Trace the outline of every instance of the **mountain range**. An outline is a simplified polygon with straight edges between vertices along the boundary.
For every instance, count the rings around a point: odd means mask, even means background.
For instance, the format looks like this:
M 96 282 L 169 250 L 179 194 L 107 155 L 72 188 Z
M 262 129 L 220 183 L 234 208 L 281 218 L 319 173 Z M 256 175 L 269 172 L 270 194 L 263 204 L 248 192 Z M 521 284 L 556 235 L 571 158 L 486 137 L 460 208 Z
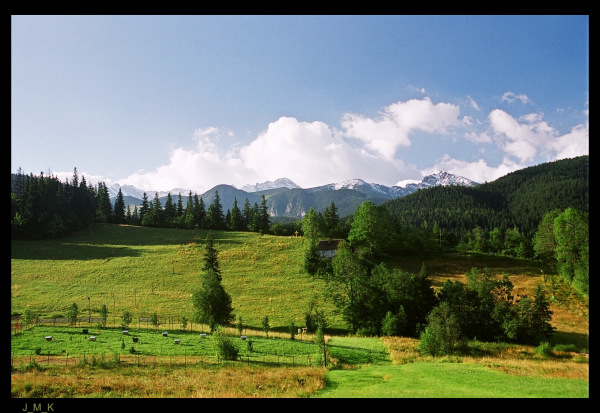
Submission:
M 218 185 L 198 196 L 202 198 L 206 208 L 213 202 L 217 191 L 224 211 L 230 209 L 236 199 L 240 210 L 247 198 L 251 206 L 255 203 L 260 204 L 264 194 L 270 216 L 275 217 L 301 218 L 311 207 L 320 213 L 334 201 L 340 217 L 352 214 L 363 201 L 371 201 L 378 205 L 388 200 L 398 198 L 429 187 L 455 185 L 473 187 L 479 183 L 466 178 L 442 171 L 425 177 L 418 183 L 410 183 L 403 186 L 389 186 L 373 183 L 368 183 L 361 179 L 353 179 L 338 183 L 333 183 L 311 188 L 302 188 L 287 178 L 283 178 L 253 185 L 246 185 L 239 189 L 231 185 Z M 176 188 L 169 191 L 154 191 L 142 190 L 130 185 L 113 184 L 108 189 L 112 201 L 114 201 L 120 188 L 127 206 L 141 206 L 144 192 L 151 203 L 157 194 L 163 206 L 169 193 L 176 204 L 181 194 L 184 208 L 187 205 L 189 194 L 194 192 L 188 189 Z

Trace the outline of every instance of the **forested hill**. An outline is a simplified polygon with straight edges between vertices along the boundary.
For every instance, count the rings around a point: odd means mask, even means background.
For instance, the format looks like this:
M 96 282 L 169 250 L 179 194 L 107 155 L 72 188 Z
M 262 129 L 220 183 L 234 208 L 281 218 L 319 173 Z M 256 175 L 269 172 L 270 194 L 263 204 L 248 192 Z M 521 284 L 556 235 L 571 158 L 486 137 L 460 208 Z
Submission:
M 541 164 L 510 173 L 494 181 L 473 187 L 454 186 L 426 188 L 406 196 L 387 201 L 382 204 L 402 225 L 420 227 L 426 224 L 431 226 L 437 223 L 442 229 L 453 232 L 460 238 L 477 225 L 487 232 L 497 227 L 503 231 L 516 226 L 521 233 L 531 240 L 545 213 L 555 209 L 563 210 L 572 207 L 583 212 L 589 212 L 589 155 Z

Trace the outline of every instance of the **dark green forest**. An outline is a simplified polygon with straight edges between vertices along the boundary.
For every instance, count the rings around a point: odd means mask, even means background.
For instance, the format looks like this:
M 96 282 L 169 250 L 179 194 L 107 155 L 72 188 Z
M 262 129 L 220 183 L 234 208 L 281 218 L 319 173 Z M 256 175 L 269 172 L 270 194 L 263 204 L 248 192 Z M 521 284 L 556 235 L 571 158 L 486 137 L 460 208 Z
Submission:
M 455 234 L 458 240 L 464 240 L 469 232 L 477 226 L 487 233 L 498 227 L 502 233 L 515 228 L 527 239 L 532 239 L 542 218 L 547 212 L 558 209 L 563 210 L 570 207 L 585 213 L 589 213 L 589 155 L 541 164 L 510 173 L 492 182 L 481 184 L 474 187 L 450 186 L 422 189 L 412 194 L 384 202 L 382 206 L 388 210 L 393 218 L 405 226 L 414 227 L 432 227 L 435 223 L 443 230 Z

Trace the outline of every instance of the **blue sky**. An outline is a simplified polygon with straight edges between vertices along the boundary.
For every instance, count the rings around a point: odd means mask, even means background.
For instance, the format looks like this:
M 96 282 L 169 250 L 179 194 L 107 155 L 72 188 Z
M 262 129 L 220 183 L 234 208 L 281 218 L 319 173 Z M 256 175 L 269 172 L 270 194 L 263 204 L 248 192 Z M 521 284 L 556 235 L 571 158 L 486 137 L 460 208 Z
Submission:
M 90 182 L 129 184 L 145 190 L 192 189 L 200 194 L 218 184 L 246 185 L 286 177 L 305 188 L 356 178 L 391 186 L 443 170 L 480 182 L 491 181 L 515 170 L 545 162 L 589 154 L 589 16 L 417 16 L 337 15 L 103 16 L 11 16 L 11 172 L 51 173 L 63 180 L 72 176 L 74 168 Z

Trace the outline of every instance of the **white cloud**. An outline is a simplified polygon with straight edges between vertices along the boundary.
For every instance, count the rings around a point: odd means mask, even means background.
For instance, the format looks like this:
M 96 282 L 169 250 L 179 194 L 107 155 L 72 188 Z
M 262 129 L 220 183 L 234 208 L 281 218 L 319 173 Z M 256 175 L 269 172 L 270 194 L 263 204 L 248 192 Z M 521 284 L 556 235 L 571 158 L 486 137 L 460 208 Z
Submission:
M 491 143 L 493 139 L 489 136 L 487 132 L 478 133 L 472 132 L 468 132 L 463 135 L 466 140 L 475 143 Z
M 505 101 L 509 103 L 513 103 L 514 101 L 519 100 L 524 104 L 532 103 L 527 95 L 522 94 L 518 95 L 517 95 L 513 92 L 509 91 L 509 92 L 504 93 L 501 99 L 503 101 Z
M 504 158 L 501 164 L 495 167 L 489 166 L 485 160 L 481 158 L 474 162 L 470 162 L 462 160 L 455 159 L 446 154 L 436 161 L 434 167 L 426 169 L 422 171 L 423 176 L 441 171 L 445 171 L 450 173 L 470 179 L 479 183 L 490 182 L 503 176 L 511 172 L 524 168 L 525 166 L 514 162 L 507 158 Z
M 467 96 L 467 98 L 471 107 L 478 111 L 480 111 L 480 109 L 478 105 L 474 99 L 470 96 Z
M 492 130 L 496 135 L 503 150 L 509 155 L 518 158 L 521 163 L 533 161 L 537 156 L 543 156 L 550 161 L 563 158 L 589 154 L 589 124 L 576 126 L 567 134 L 560 137 L 556 130 L 543 120 L 543 114 L 538 113 L 525 115 L 517 120 L 507 113 L 499 109 L 491 111 L 488 118 Z
M 545 121 L 541 120 L 542 116 L 538 114 L 525 115 L 519 119 L 525 123 L 520 123 L 509 114 L 500 109 L 496 109 L 489 113 L 488 117 L 492 130 L 499 139 L 504 151 L 513 156 L 519 159 L 521 163 L 533 160 L 540 150 L 545 152 L 547 143 L 550 142 L 556 138 L 556 132 L 553 128 L 549 127 Z
M 448 127 L 461 124 L 458 119 L 459 111 L 458 106 L 447 103 L 432 104 L 431 99 L 427 97 L 421 100 L 413 99 L 403 102 L 397 102 L 385 108 L 377 120 L 354 114 L 347 114 L 342 118 L 341 125 L 345 130 L 344 136 L 357 139 L 363 142 L 366 149 L 373 151 L 387 160 L 393 159 L 397 148 L 411 146 L 410 133 L 419 130 L 432 133 L 446 134 Z
M 324 122 L 299 122 L 295 118 L 283 117 L 275 122 L 270 123 L 266 131 L 260 135 L 250 144 L 240 150 L 240 156 L 244 165 L 255 171 L 264 171 L 261 180 L 271 180 L 275 177 L 287 177 L 302 187 L 310 187 L 355 178 L 360 178 L 374 182 L 395 182 L 404 169 L 407 169 L 401 161 L 384 159 L 353 147 L 339 134 L 334 133 Z
M 250 143 L 237 150 L 222 152 L 214 142 L 222 133 L 218 128 L 208 128 L 196 130 L 193 136 L 197 146 L 191 149 L 177 148 L 172 150 L 168 164 L 161 166 L 150 172 L 133 174 L 117 182 L 121 184 L 131 184 L 141 189 L 168 190 L 179 187 L 202 193 L 218 184 L 229 184 L 240 187 L 246 184 L 286 177 L 302 187 L 307 188 L 354 178 L 390 185 L 397 181 L 399 176 L 418 173 L 414 166 L 406 165 L 400 160 L 386 159 L 350 145 L 340 134 L 336 134 L 323 122 L 302 122 L 290 117 L 283 117 L 269 124 L 266 130 Z
M 375 118 L 350 113 L 342 116 L 339 131 L 320 121 L 302 122 L 292 117 L 282 117 L 270 123 L 265 130 L 248 143 L 235 142 L 232 132 L 214 127 L 196 129 L 193 134 L 194 146 L 172 148 L 168 163 L 149 172 L 140 171 L 116 182 L 122 185 L 129 184 L 144 190 L 166 191 L 175 188 L 190 189 L 200 194 L 219 184 L 231 184 L 239 188 L 245 185 L 285 177 L 306 188 L 357 178 L 372 182 L 390 185 L 441 171 L 446 171 L 480 182 L 492 181 L 513 171 L 529 166 L 544 156 L 547 161 L 589 154 L 589 124 L 574 126 L 570 132 L 562 136 L 545 121 L 543 113 L 530 113 L 517 119 L 501 109 L 492 110 L 487 117 L 487 124 L 467 116 L 459 120 L 459 106 L 448 103 L 433 104 L 429 97 L 390 104 Z M 465 160 L 446 154 L 435 161 L 434 167 L 420 170 L 412 163 L 406 163 L 395 154 L 399 148 L 411 146 L 411 136 L 419 131 L 441 135 L 449 133 L 451 128 L 459 131 L 464 138 L 459 145 L 449 145 L 448 148 L 456 147 Z M 492 142 L 503 152 L 503 159 L 498 166 L 491 166 L 481 157 L 483 152 L 493 154 Z M 427 139 L 418 138 L 412 151 L 431 151 L 433 146 Z M 88 182 L 94 183 L 104 180 L 109 186 L 111 181 L 86 175 Z M 60 179 L 71 178 L 72 171 L 62 175 L 56 174 Z
M 584 125 L 578 125 L 573 128 L 570 133 L 564 135 L 551 142 L 550 146 L 556 153 L 553 159 L 560 159 L 571 158 L 583 155 L 589 155 L 589 122 Z

